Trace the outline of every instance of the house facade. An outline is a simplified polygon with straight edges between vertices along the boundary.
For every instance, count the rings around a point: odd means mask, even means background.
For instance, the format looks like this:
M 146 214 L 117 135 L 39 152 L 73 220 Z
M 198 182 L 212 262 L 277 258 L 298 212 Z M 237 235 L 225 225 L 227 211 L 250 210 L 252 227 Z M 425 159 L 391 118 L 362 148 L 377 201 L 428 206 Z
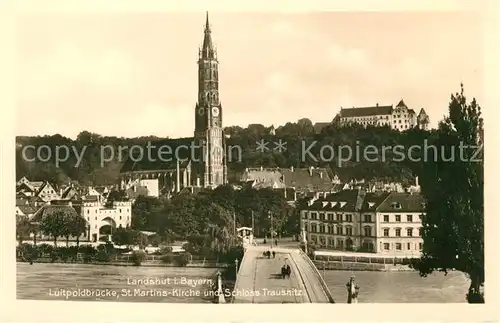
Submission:
M 26 177 L 22 177 L 16 184 L 16 193 L 21 194 L 27 197 L 38 197 L 44 201 L 47 202 L 54 200 L 60 199 L 61 197 L 59 193 L 53 185 L 47 181 L 29 181 Z
M 420 256 L 423 244 L 422 233 L 422 218 L 425 214 L 425 206 L 423 198 L 420 194 L 399 193 L 392 193 L 377 207 L 376 220 L 376 227 L 377 239 L 376 252 L 383 254 L 415 256 Z
M 300 226 L 305 230 L 307 241 L 316 245 L 318 248 L 349 251 L 359 251 L 402 256 L 419 256 L 422 247 L 421 230 L 421 217 L 424 213 L 422 196 L 415 194 L 389 192 L 367 193 L 363 190 L 346 190 L 337 193 L 318 195 L 308 200 L 307 205 L 300 210 Z

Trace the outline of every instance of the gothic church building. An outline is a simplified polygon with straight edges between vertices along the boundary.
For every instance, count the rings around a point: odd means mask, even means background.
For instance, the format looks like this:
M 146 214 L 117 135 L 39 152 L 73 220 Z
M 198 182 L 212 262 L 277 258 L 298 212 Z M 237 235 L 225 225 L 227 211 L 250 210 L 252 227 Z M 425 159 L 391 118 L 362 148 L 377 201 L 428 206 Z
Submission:
M 222 107 L 219 94 L 219 81 L 217 52 L 212 41 L 211 30 L 207 13 L 202 46 L 199 50 L 198 61 L 198 96 L 194 111 L 194 137 L 163 140 L 150 143 L 150 147 L 144 147 L 143 151 L 131 151 L 121 170 L 121 188 L 132 192 L 143 191 L 156 192 L 148 195 L 166 195 L 186 189 L 192 189 L 198 187 L 213 188 L 227 183 L 227 169 L 225 157 L 225 141 L 222 122 Z M 158 154 L 160 148 L 162 152 L 169 151 L 171 155 Z M 152 152 L 147 154 L 148 148 Z

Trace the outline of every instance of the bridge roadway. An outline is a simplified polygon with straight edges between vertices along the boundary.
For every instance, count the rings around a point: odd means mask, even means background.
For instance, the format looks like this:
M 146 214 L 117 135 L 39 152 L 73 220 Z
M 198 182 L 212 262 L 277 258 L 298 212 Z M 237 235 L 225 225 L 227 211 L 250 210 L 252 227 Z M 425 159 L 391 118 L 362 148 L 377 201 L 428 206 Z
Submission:
M 307 256 L 298 249 L 280 248 L 272 248 L 261 246 L 248 246 L 241 262 L 233 293 L 233 303 L 332 303 L 334 302 L 321 277 L 312 262 L 308 261 Z M 291 273 L 290 278 L 281 278 L 281 268 L 285 263 L 291 266 Z M 276 257 L 269 259 L 263 256 L 263 252 L 268 250 L 276 252 Z

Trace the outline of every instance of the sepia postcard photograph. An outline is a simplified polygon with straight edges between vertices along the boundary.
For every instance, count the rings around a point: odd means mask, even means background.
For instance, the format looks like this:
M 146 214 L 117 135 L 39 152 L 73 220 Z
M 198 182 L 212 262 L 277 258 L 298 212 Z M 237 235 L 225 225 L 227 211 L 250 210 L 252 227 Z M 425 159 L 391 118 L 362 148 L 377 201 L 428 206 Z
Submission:
M 122 304 L 205 304 L 221 310 L 216 304 L 358 304 L 452 304 L 485 306 L 485 285 L 491 286 L 485 270 L 484 112 L 494 107 L 487 105 L 484 34 L 484 16 L 475 10 L 406 11 L 314 10 L 225 11 L 198 6 L 193 10 L 80 11 L 26 11 L 15 14 L 16 89 L 13 124 L 16 147 L 9 148 L 15 171 L 5 184 L 16 204 L 12 210 L 10 253 L 16 253 L 13 277 L 16 301 L 41 301 L 45 304 Z

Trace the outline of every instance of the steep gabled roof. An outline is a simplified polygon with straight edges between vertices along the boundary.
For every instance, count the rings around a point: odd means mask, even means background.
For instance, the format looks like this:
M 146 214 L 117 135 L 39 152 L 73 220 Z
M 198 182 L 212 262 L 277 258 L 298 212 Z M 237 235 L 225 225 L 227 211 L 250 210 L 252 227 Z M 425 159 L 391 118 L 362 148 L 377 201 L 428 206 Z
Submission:
M 22 211 L 24 215 L 31 215 L 35 213 L 38 209 L 42 207 L 42 206 L 37 207 L 30 205 L 21 205 L 17 207 Z
M 362 212 L 376 212 L 377 208 L 379 207 L 381 203 L 383 203 L 390 193 L 386 192 L 382 192 L 378 193 L 367 193 L 364 199 L 361 209 Z
M 418 194 L 401 193 L 391 192 L 383 202 L 379 206 L 377 209 L 377 212 L 399 212 L 397 213 L 406 212 L 425 212 L 425 201 L 422 195 Z
M 72 198 L 79 193 L 78 192 L 74 187 L 72 187 L 70 186 L 66 188 L 61 197 L 64 199 Z
M 399 100 L 401 101 L 395 106 L 398 107 L 407 107 L 403 99 Z
M 308 206 L 307 209 L 312 210 L 323 211 L 352 212 L 356 211 L 356 207 L 359 190 L 345 190 L 337 193 L 330 194 L 326 197 L 315 200 L 312 205 Z
M 340 113 L 340 117 L 364 117 L 369 116 L 388 115 L 392 113 L 392 106 L 373 106 L 371 107 L 359 107 L 353 108 L 341 109 Z
M 23 183 L 18 184 L 16 188 L 16 192 L 26 191 L 26 190 L 30 192 L 36 192 L 36 189 L 30 185 L 26 183 L 22 182 Z

